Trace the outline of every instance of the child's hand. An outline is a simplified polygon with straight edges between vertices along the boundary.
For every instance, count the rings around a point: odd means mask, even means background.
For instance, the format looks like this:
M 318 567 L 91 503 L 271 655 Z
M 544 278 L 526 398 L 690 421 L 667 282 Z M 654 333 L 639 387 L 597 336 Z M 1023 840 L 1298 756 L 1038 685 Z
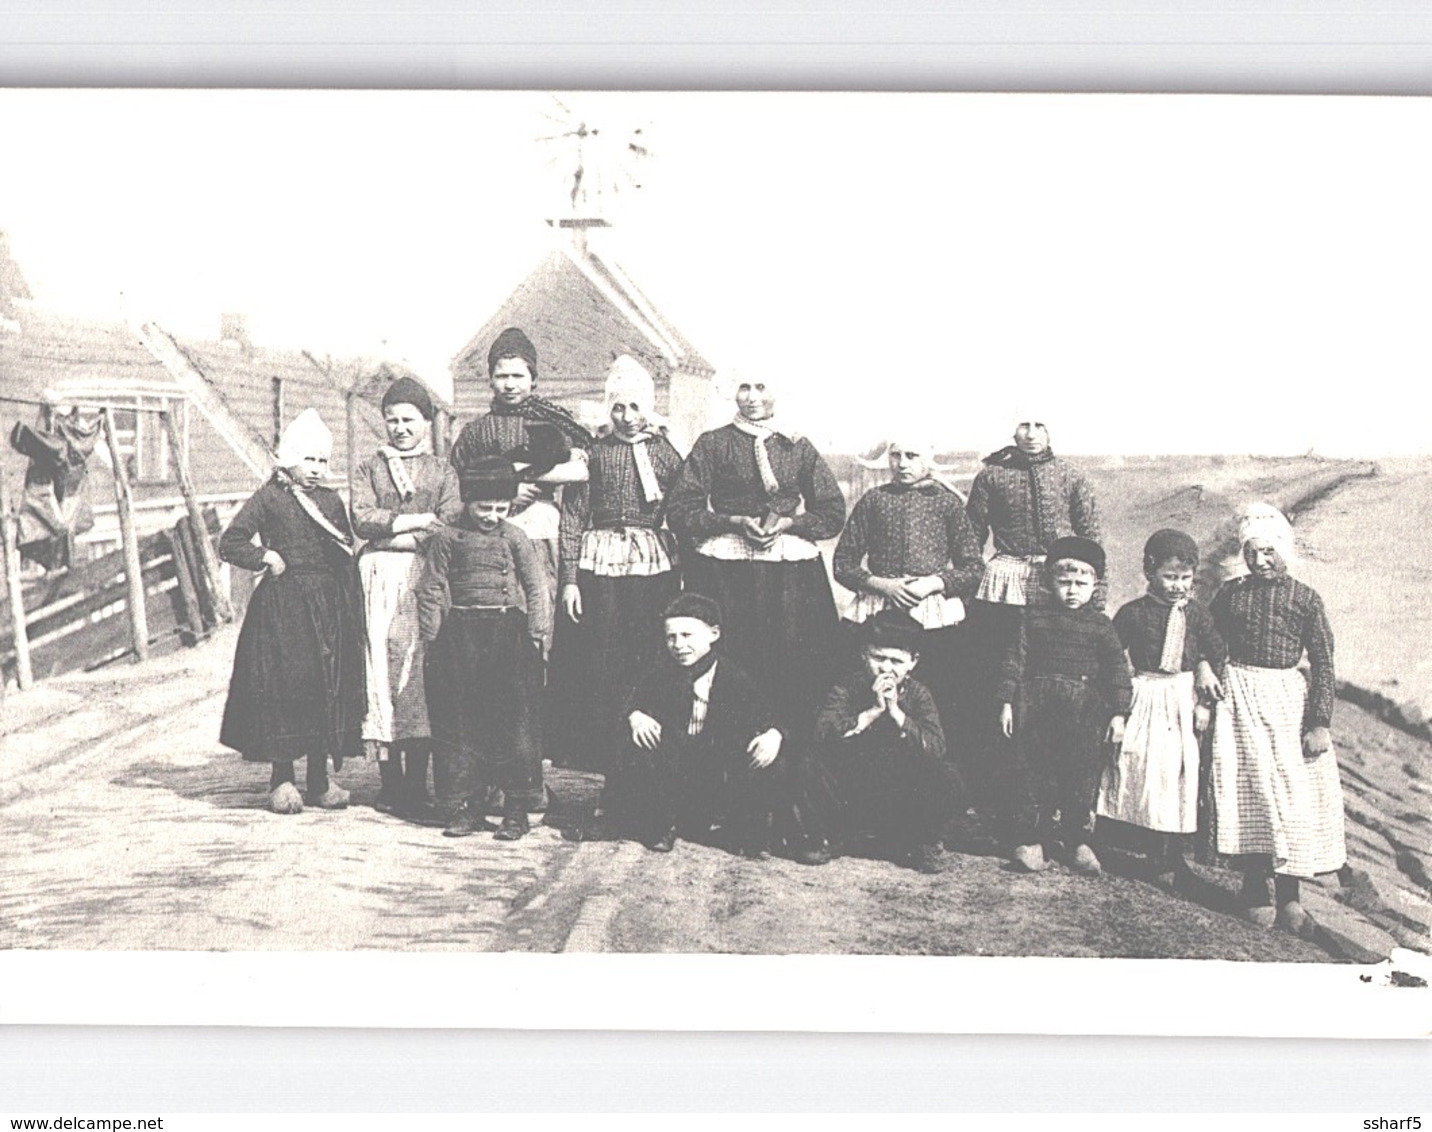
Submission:
M 278 552 L 273 550 L 265 550 L 263 560 L 271 576 L 276 577 L 282 575 L 286 569 L 286 562 Z
M 1330 732 L 1327 727 L 1315 727 L 1308 730 L 1303 737 L 1303 748 L 1306 757 L 1310 759 L 1320 756 L 1330 751 L 1332 746 Z
M 736 531 L 748 541 L 761 546 L 767 537 L 761 518 L 753 516 L 736 516 Z
M 1116 715 L 1111 719 L 1106 732 L 1105 741 L 1116 746 L 1122 744 L 1125 730 L 1125 717 Z
M 884 714 L 884 709 L 879 704 L 862 712 L 858 715 L 851 729 L 842 734 L 842 738 L 852 738 L 862 733 Z
M 662 730 L 660 722 L 642 711 L 633 711 L 629 717 L 632 741 L 639 748 L 650 751 L 656 750 L 661 742 Z
M 541 487 L 532 483 L 524 482 L 519 484 L 512 505 L 512 513 L 516 514 L 526 509 L 542 496 Z
M 903 589 L 904 583 L 903 579 L 876 577 L 872 576 L 865 581 L 866 588 L 871 592 L 883 598 L 894 601 L 894 594 Z
M 1013 712 L 1011 704 L 1005 703 L 1000 706 L 999 722 L 1001 732 L 1006 739 L 1012 738 L 1014 730 Z
M 935 594 L 943 592 L 945 582 L 937 575 L 928 575 L 921 577 L 914 578 L 905 583 L 905 589 L 916 598 L 916 602 L 920 601 Z
M 747 752 L 751 757 L 751 769 L 762 769 L 771 765 L 779 755 L 783 739 L 781 732 L 775 728 L 771 728 L 755 737 L 747 747 Z
M 888 713 L 897 702 L 898 696 L 898 686 L 895 676 L 890 673 L 882 673 L 876 676 L 872 686 L 872 690 L 876 698 L 876 708 L 880 711 Z
M 1202 737 L 1207 732 L 1211 722 L 1212 711 L 1207 705 L 1200 703 L 1195 705 L 1194 710 L 1193 724 L 1196 736 Z
M 583 612 L 581 596 L 579 586 L 575 583 L 567 583 L 561 589 L 561 601 L 564 612 L 573 623 L 579 623 Z
M 1220 682 L 1211 665 L 1206 661 L 1199 661 L 1195 671 L 1195 685 L 1200 696 L 1220 701 L 1223 697 L 1223 690 Z

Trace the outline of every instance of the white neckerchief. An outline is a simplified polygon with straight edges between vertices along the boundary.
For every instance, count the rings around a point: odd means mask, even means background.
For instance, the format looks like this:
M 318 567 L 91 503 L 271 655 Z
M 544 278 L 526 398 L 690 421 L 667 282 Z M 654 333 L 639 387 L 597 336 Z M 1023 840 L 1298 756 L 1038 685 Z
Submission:
M 762 421 L 751 421 L 738 414 L 732 422 L 738 430 L 754 438 L 754 451 L 761 480 L 768 495 L 774 496 L 780 492 L 780 485 L 771 462 L 767 441 L 774 436 L 780 436 L 792 442 L 799 441 L 799 434 L 777 428 L 769 423 L 769 418 Z
M 614 431 L 612 435 L 618 440 L 630 447 L 637 473 L 644 501 L 650 503 L 661 501 L 663 495 L 654 465 L 646 444 L 657 437 L 651 430 L 644 430 L 634 436 L 629 438 Z
M 1169 615 L 1165 631 L 1158 667 L 1161 673 L 1175 674 L 1181 672 L 1186 635 L 1187 619 L 1185 609 L 1189 599 L 1185 598 L 1168 605 Z
M 401 451 L 390 445 L 379 446 L 378 454 L 386 460 L 389 474 L 402 502 L 408 502 L 414 497 L 416 490 L 412 477 L 405 465 L 404 460 L 410 458 L 431 453 L 431 436 L 423 438 L 421 442 L 411 450 Z
M 307 491 L 303 490 L 283 468 L 276 469 L 276 477 L 283 488 L 287 491 L 309 518 L 313 521 L 339 545 L 350 556 L 355 553 L 350 537 L 333 525 L 322 513 Z
M 701 734 L 705 724 L 714 677 L 719 661 L 712 663 L 710 668 L 693 682 L 693 700 L 692 711 L 688 727 L 688 735 L 695 736 Z

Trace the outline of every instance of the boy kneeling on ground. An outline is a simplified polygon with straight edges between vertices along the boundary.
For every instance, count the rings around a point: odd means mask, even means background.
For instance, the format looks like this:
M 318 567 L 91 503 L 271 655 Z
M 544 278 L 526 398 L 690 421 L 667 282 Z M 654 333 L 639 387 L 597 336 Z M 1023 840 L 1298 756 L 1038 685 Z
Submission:
M 881 855 L 924 872 L 937 871 L 940 831 L 955 811 L 955 801 L 963 794 L 955 768 L 946 761 L 946 741 L 936 706 L 927 687 L 910 676 L 919 661 L 920 626 L 905 612 L 886 609 L 864 622 L 860 663 L 854 672 L 828 690 L 815 725 L 816 757 L 808 763 L 809 780 L 802 794 L 812 829 L 827 838 L 837 853 L 861 833 L 872 834 Z M 818 865 L 829 859 L 829 851 L 816 845 L 801 859 Z
M 745 856 L 762 857 L 768 854 L 772 816 L 790 778 L 788 757 L 782 754 L 783 732 L 775 726 L 769 700 L 744 671 L 719 652 L 721 611 L 715 600 L 686 592 L 672 601 L 663 612 L 667 659 L 642 676 L 623 709 L 631 738 L 615 788 L 613 809 L 619 825 L 655 852 L 671 852 L 679 835 L 696 840 L 706 836 L 720 817 L 729 847 Z

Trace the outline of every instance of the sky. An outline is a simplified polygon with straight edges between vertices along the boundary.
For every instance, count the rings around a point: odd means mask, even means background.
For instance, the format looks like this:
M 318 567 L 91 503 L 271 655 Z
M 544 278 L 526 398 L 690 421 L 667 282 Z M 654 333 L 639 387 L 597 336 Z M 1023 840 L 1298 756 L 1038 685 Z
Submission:
M 639 187 L 618 194 L 603 244 L 718 369 L 777 384 L 781 418 L 836 450 L 871 447 L 889 432 L 917 432 L 948 450 L 987 450 L 1005 443 L 1017 419 L 1045 420 L 1057 450 L 1088 453 L 1243 452 L 1379 456 L 1432 453 L 1423 414 L 1432 272 L 1432 106 L 1420 99 L 1247 96 L 776 94 L 563 94 L 572 111 L 620 144 L 638 125 L 653 155 L 638 164 Z M 214 337 L 221 311 L 243 311 L 257 344 L 400 359 L 442 388 L 453 356 L 551 245 L 546 219 L 566 207 L 560 165 L 548 165 L 555 102 L 543 92 L 0 91 L 0 223 L 40 305 L 79 315 L 160 324 L 182 336 Z

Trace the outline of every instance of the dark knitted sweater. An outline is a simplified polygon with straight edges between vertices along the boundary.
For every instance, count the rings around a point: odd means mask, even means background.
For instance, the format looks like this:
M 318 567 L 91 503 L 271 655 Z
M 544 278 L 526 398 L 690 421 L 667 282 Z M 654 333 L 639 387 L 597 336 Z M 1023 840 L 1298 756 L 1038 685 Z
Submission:
M 1113 619 L 1114 626 L 1136 672 L 1157 673 L 1171 607 L 1147 593 L 1121 607 Z M 1190 600 L 1185 607 L 1186 631 L 1180 671 L 1193 671 L 1199 661 L 1206 661 L 1216 670 L 1221 668 L 1227 657 L 1227 648 L 1215 627 L 1210 610 L 1195 600 Z
M 222 560 L 252 571 L 265 570 L 264 550 L 278 551 L 287 568 L 300 571 L 323 568 L 352 569 L 352 557 L 336 545 L 332 536 L 323 531 L 276 479 L 270 479 L 244 503 L 220 538 L 218 552 Z M 352 533 L 348 513 L 340 496 L 330 488 L 317 487 L 308 492 L 319 511 L 332 525 L 345 534 Z M 253 545 L 254 534 L 259 535 L 260 545 Z
M 974 479 L 966 510 L 976 542 L 982 551 L 987 537 L 992 534 L 995 552 L 1018 557 L 1043 556 L 1054 539 L 1073 534 L 1101 542 L 1102 534 L 1093 492 L 1082 470 L 1057 456 L 1027 467 L 984 465 Z
M 768 495 L 761 480 L 754 449 L 756 439 L 731 425 L 701 434 L 667 498 L 668 523 L 680 534 L 696 542 L 731 530 L 730 516 L 764 516 L 769 512 L 795 518 L 789 533 L 814 542 L 838 536 L 846 516 L 846 504 L 838 484 L 825 460 L 805 437 L 795 441 L 777 435 L 766 443 L 779 489 L 774 497 Z M 795 514 L 803 501 L 805 513 Z
M 520 409 L 494 410 L 465 424 L 453 444 L 449 457 L 453 467 L 460 472 L 480 457 L 503 456 L 528 444 L 527 426 L 531 417 L 532 421 L 550 421 L 560 428 L 572 448 L 587 449 L 592 440 L 575 420 L 567 421 L 565 410 L 534 398 L 527 414 Z M 552 502 L 556 497 L 557 485 L 539 484 L 542 498 Z M 535 410 L 540 405 L 543 411 L 539 416 Z
M 1333 636 L 1320 596 L 1311 587 L 1285 574 L 1266 580 L 1249 575 L 1227 582 L 1215 597 L 1211 609 L 1215 625 L 1227 644 L 1229 661 L 1246 666 L 1280 669 L 1296 668 L 1306 652 L 1309 663 L 1309 691 L 1304 727 L 1329 727 L 1336 695 Z
M 1113 714 L 1126 715 L 1132 696 L 1130 672 L 1122 644 L 1109 618 L 1089 605 L 1073 610 L 1056 605 L 1024 607 L 1019 632 L 1005 654 L 998 691 L 999 702 L 1014 703 L 1021 685 L 1031 679 L 1048 676 L 1076 679 L 1093 685 Z
M 516 526 L 503 521 L 489 534 L 463 525 L 443 526 L 434 531 L 425 546 L 423 570 L 415 593 L 421 638 L 430 641 L 436 638 L 446 612 L 451 606 L 514 607 L 526 610 L 529 636 L 551 642 L 553 612 L 544 572 L 530 538 Z
M 833 556 L 834 580 L 858 593 L 870 577 L 939 576 L 944 584 L 944 595 L 970 602 L 978 586 L 983 569 L 983 559 L 958 495 L 931 479 L 916 485 L 886 484 L 868 491 L 853 508 Z
M 870 676 L 862 669 L 833 686 L 827 693 L 815 723 L 815 741 L 821 744 L 838 744 L 853 751 L 874 753 L 897 747 L 934 759 L 945 758 L 946 741 L 933 697 L 923 684 L 908 677 L 897 691 L 897 701 L 907 717 L 904 728 L 898 728 L 887 715 L 883 715 L 861 734 L 846 739 L 844 734 L 853 728 L 860 713 L 874 706 L 875 700 Z
M 680 455 L 665 437 L 659 436 L 644 442 L 664 498 L 651 503 L 643 498 L 632 445 L 610 435 L 597 440 L 591 449 L 588 482 L 567 486 L 563 494 L 560 534 L 560 559 L 559 580 L 564 584 L 577 582 L 582 536 L 587 529 L 631 526 L 657 529 L 662 526 L 667 496 L 683 465 Z

